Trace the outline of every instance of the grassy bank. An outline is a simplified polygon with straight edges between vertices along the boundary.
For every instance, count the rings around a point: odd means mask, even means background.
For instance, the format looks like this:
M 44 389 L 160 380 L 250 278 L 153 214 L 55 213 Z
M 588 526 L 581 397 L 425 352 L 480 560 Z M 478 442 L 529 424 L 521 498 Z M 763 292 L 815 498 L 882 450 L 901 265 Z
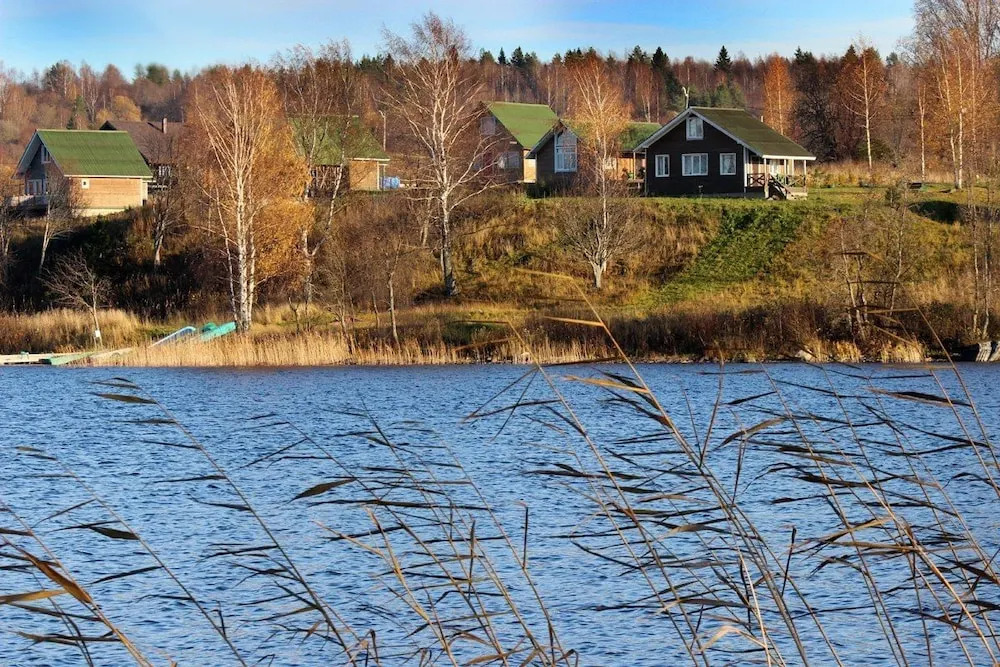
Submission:
M 979 339 L 970 329 L 992 305 L 992 296 L 977 301 L 971 233 L 990 193 L 978 188 L 958 193 L 939 185 L 915 192 L 879 187 L 816 187 L 805 202 L 771 202 L 710 199 L 637 199 L 639 243 L 609 266 L 605 290 L 584 290 L 630 356 L 643 360 L 752 360 L 801 358 L 849 361 L 917 361 L 939 353 L 942 344 L 952 351 Z M 91 249 L 107 259 L 105 269 L 114 284 L 116 309 L 101 310 L 105 348 L 136 348 L 135 353 L 105 362 L 141 365 L 266 365 L 454 363 L 525 360 L 524 344 L 513 331 L 544 353 L 545 362 L 603 358 L 610 350 L 586 327 L 564 321 L 591 317 L 573 281 L 586 286 L 589 269 L 558 232 L 556 221 L 569 199 L 530 199 L 514 193 L 495 193 L 463 209 L 456 258 L 460 295 L 447 300 L 440 296 L 432 249 L 423 250 L 398 282 L 398 342 L 391 336 L 386 304 L 360 287 L 338 306 L 322 294 L 308 315 L 287 305 L 288 295 L 268 287 L 252 334 L 209 344 L 146 348 L 151 342 L 184 325 L 229 320 L 219 286 L 198 272 L 197 248 L 175 247 L 156 272 L 142 262 L 142 229 L 120 221 L 99 221 L 57 242 L 54 253 Z M 0 314 L 0 353 L 81 351 L 92 346 L 92 323 L 83 313 L 25 307 L 24 314 Z M 27 304 L 44 304 L 37 281 L 28 269 L 9 292 Z M 19 241 L 19 254 L 30 263 L 35 238 L 30 227 Z

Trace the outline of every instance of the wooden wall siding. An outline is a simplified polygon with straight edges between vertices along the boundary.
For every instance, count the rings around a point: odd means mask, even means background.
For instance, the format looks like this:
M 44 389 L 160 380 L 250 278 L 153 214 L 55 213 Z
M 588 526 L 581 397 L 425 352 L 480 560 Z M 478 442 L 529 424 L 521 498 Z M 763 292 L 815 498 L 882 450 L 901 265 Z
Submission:
M 686 140 L 686 123 L 681 123 L 649 147 L 646 153 L 646 192 L 650 195 L 678 195 L 721 194 L 725 195 L 744 194 L 744 159 L 743 146 L 706 122 L 704 126 L 704 139 L 690 141 Z M 688 153 L 708 153 L 708 176 L 695 177 L 682 175 L 682 155 Z M 720 157 L 721 153 L 736 153 L 736 175 L 724 176 L 720 175 Z M 666 177 L 655 177 L 656 155 L 669 154 L 670 175 Z
M 42 179 L 46 178 L 46 167 L 54 164 L 50 162 L 49 165 L 43 165 L 41 161 L 41 144 L 35 153 L 24 175 L 25 181 L 32 179 Z
M 348 169 L 348 185 L 350 190 L 359 191 L 374 191 L 381 190 L 381 183 L 379 175 L 379 162 L 374 160 L 363 160 L 355 159 L 350 162 Z
M 127 208 L 140 207 L 147 197 L 147 185 L 142 179 L 134 178 L 93 177 L 85 179 L 89 182 L 89 187 L 83 190 L 80 186 L 81 178 L 74 177 L 69 179 L 73 188 L 79 193 L 81 215 L 95 215 L 121 211 Z
M 523 149 L 521 155 L 522 153 L 523 182 L 528 183 L 535 183 L 537 178 L 537 167 L 536 160 L 526 158 L 531 149 Z
M 557 192 L 573 188 L 578 182 L 578 172 L 555 172 L 555 144 L 554 140 L 548 140 L 538 152 L 535 161 L 536 180 L 539 186 L 546 190 Z M 615 160 L 615 167 L 611 170 L 611 176 L 615 179 L 623 179 L 625 172 L 637 175 L 639 170 L 647 163 L 643 155 L 629 152 L 618 156 Z

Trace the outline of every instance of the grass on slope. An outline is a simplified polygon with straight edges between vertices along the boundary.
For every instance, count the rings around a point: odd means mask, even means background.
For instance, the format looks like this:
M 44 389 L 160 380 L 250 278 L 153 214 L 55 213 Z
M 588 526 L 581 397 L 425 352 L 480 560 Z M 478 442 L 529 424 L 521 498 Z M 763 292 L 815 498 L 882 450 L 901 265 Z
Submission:
M 753 279 L 767 269 L 778 254 L 795 238 L 800 226 L 806 218 L 808 204 L 784 204 L 759 203 L 749 206 L 743 205 L 724 210 L 718 234 L 700 252 L 692 265 L 652 295 L 652 300 L 658 302 L 672 302 L 695 294 L 703 290 Z

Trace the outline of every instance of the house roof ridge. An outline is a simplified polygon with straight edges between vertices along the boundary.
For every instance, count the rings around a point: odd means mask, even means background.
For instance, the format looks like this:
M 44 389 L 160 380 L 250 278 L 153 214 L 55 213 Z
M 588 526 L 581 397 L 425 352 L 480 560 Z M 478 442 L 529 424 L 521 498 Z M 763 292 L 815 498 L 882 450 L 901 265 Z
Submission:
M 51 128 L 36 128 L 36 132 L 48 132 L 71 133 L 98 133 L 107 134 L 116 132 L 121 133 L 128 133 L 123 130 L 112 130 L 86 129 Z

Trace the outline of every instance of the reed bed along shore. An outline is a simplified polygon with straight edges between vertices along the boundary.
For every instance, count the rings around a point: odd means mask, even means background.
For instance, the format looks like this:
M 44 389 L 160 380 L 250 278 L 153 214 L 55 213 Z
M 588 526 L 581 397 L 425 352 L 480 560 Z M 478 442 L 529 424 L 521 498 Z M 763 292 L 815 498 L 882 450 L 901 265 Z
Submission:
M 28 315 L 0 315 L 0 354 L 127 350 L 119 355 L 101 355 L 87 363 L 104 366 L 149 367 L 214 367 L 527 363 L 530 349 L 543 363 L 594 361 L 614 356 L 615 350 L 598 331 L 582 330 L 576 323 L 583 316 L 577 308 L 565 307 L 539 312 L 498 307 L 487 304 L 463 304 L 450 307 L 426 306 L 400 311 L 397 343 L 385 323 L 364 317 L 345 329 L 322 314 L 296 325 L 286 307 L 266 306 L 250 335 L 233 335 L 210 342 L 188 342 L 152 347 L 150 343 L 190 322 L 224 321 L 225 317 L 178 318 L 168 322 L 147 320 L 122 310 L 103 310 L 100 315 L 104 345 L 95 348 L 91 321 L 87 314 L 63 309 Z M 733 297 L 718 296 L 695 305 L 681 304 L 648 311 L 618 308 L 612 310 L 607 323 L 627 354 L 641 362 L 754 362 L 792 360 L 846 362 L 919 363 L 930 359 L 927 340 L 871 337 L 863 343 L 850 339 L 850 332 L 838 331 L 834 314 L 822 306 L 804 303 L 736 304 Z M 510 335 L 509 326 L 523 331 L 524 340 Z
M 532 359 L 527 349 L 516 341 L 505 340 L 474 345 L 451 345 L 443 343 L 424 345 L 414 340 L 401 341 L 398 345 L 383 340 L 349 344 L 343 337 L 333 333 L 305 333 L 284 337 L 232 337 L 209 342 L 137 348 L 125 354 L 98 358 L 92 365 L 139 367 L 267 367 L 345 365 L 424 365 L 490 363 L 527 363 Z M 579 341 L 554 342 L 546 339 L 539 342 L 534 352 L 548 363 L 576 362 L 606 358 L 612 353 L 608 348 Z

